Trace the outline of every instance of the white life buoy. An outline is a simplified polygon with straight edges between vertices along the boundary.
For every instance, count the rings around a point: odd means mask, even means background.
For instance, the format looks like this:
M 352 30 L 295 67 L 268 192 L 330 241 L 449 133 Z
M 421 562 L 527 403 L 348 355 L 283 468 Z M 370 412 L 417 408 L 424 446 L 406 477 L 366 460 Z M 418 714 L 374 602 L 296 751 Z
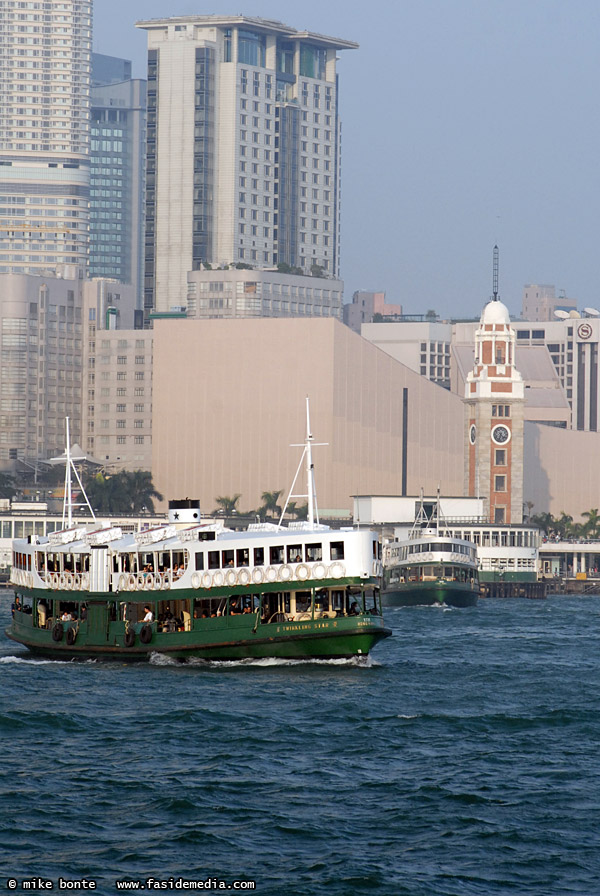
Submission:
M 129 591 L 134 591 L 136 588 L 136 576 L 133 574 L 129 574 L 127 581 L 127 587 Z
M 260 567 L 255 567 L 252 571 L 251 577 L 254 584 L 262 584 L 264 577 L 263 571 Z
M 122 591 L 126 590 L 127 586 L 127 577 L 125 574 L 121 573 L 118 580 L 118 587 L 119 591 Z
M 278 573 L 278 577 L 279 581 L 285 582 L 289 581 L 293 576 L 293 572 L 291 568 L 288 564 L 283 564 L 280 568 Z
M 53 591 L 58 589 L 59 581 L 59 577 L 58 573 L 54 572 L 53 574 L 52 572 L 52 587 Z
M 345 569 L 343 564 L 338 561 L 334 561 L 329 568 L 329 575 L 331 578 L 338 579 L 342 577 L 345 573 Z
M 64 577 L 65 581 L 65 587 L 68 591 L 73 589 L 73 576 L 71 572 L 66 572 Z
M 64 573 L 60 573 L 59 576 L 59 587 L 64 590 L 66 581 Z
M 212 583 L 215 587 L 219 587 L 223 585 L 224 577 L 222 571 L 216 571 L 212 577 Z
M 193 572 L 191 578 L 191 583 L 193 588 L 196 589 L 200 588 L 201 582 L 200 576 L 198 572 Z
M 237 584 L 244 586 L 249 584 L 251 580 L 251 576 L 249 570 L 244 568 L 240 570 L 237 576 Z
M 310 574 L 310 569 L 308 565 L 304 563 L 299 563 L 296 569 L 296 578 L 301 581 L 305 581 L 309 578 Z
M 77 590 L 81 590 L 81 574 L 79 573 L 75 573 L 73 577 L 74 584 L 74 588 Z
M 273 566 L 268 566 L 265 571 L 265 577 L 268 582 L 273 582 L 277 581 L 278 576 L 277 569 Z
M 325 578 L 327 572 L 327 568 L 324 563 L 318 561 L 313 567 L 313 577 L 317 579 L 321 579 Z
M 207 589 L 211 588 L 212 584 L 212 575 L 208 572 L 204 572 L 202 576 L 202 584 L 203 588 Z
M 162 575 L 159 571 L 158 573 L 154 574 L 153 589 L 156 590 L 160 590 L 162 587 Z
M 172 582 L 172 576 L 170 571 L 166 571 L 163 575 L 163 586 L 164 590 L 169 590 L 171 586 Z
M 136 583 L 137 581 L 137 588 L 143 589 L 145 584 L 145 577 L 142 573 L 138 573 L 137 576 Z
M 228 586 L 233 587 L 237 582 L 237 573 L 232 569 L 228 569 L 225 574 L 225 581 Z
M 153 590 L 154 586 L 154 577 L 153 573 L 148 573 L 145 578 L 145 581 L 144 586 L 146 590 Z

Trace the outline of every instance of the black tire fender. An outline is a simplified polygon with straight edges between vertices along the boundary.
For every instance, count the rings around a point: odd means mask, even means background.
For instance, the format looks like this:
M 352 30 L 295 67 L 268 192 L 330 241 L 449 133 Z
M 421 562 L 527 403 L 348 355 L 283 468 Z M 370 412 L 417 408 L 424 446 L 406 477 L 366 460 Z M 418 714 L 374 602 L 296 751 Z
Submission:
M 142 643 L 147 644 L 151 641 L 152 637 L 152 628 L 150 624 L 146 624 L 142 626 L 139 636 Z
M 66 641 L 69 646 L 71 646 L 75 643 L 77 635 L 77 631 L 73 628 L 68 628 L 66 635 Z
M 129 648 L 134 646 L 136 638 L 136 634 L 134 629 L 131 628 L 126 631 L 124 640 L 125 646 Z
M 59 642 L 62 640 L 64 632 L 63 627 L 61 622 L 56 622 L 52 629 L 52 638 L 55 642 Z

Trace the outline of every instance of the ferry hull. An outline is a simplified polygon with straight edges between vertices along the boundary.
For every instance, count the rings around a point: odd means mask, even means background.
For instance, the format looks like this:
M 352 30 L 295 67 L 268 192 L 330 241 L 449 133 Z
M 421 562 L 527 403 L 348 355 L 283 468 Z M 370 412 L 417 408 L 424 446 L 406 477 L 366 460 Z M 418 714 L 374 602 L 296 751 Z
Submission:
M 460 608 L 475 606 L 478 600 L 479 587 L 468 584 L 444 582 L 440 583 L 420 583 L 416 582 L 398 586 L 382 592 L 382 605 L 389 607 L 438 606 L 443 605 Z
M 209 660 L 234 660 L 272 658 L 291 659 L 349 658 L 368 654 L 377 642 L 392 634 L 385 626 L 381 617 L 362 616 L 355 619 L 335 619 L 256 624 L 254 617 L 238 622 L 232 618 L 209 620 L 200 630 L 168 633 L 153 632 L 149 643 L 141 643 L 138 631 L 135 643 L 130 647 L 125 646 L 125 625 L 112 622 L 107 638 L 102 641 L 86 631 L 85 623 L 81 623 L 74 643 L 54 642 L 51 631 L 34 629 L 17 619 L 6 632 L 8 637 L 26 647 L 35 654 L 58 659 L 89 658 L 144 660 L 157 653 L 177 659 L 193 657 Z

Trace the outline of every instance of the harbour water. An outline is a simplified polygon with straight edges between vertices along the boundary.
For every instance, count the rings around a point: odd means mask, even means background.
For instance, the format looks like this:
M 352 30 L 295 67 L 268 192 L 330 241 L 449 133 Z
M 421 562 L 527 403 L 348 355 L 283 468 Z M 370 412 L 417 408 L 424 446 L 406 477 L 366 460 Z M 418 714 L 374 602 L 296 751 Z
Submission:
M 97 894 L 116 894 L 116 881 L 157 879 L 182 889 L 178 881 L 255 881 L 259 896 L 461 896 L 597 894 L 600 880 L 600 597 L 551 597 L 545 601 L 481 601 L 476 608 L 457 610 L 426 608 L 387 610 L 387 618 L 395 633 L 362 662 L 165 663 L 137 664 L 39 661 L 4 637 L 12 596 L 0 594 L 0 736 L 0 884 L 15 879 L 20 893 L 24 879 L 63 880 L 95 880 Z

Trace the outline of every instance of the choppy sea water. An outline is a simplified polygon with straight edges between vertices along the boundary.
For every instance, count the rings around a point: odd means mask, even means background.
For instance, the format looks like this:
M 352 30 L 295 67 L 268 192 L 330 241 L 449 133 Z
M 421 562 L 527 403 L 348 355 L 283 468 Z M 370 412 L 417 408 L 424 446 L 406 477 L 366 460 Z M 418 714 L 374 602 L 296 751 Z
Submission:
M 260 896 L 337 896 L 366 893 L 378 896 L 598 895 L 600 882 L 600 597 L 480 602 L 476 609 L 390 609 L 386 615 L 395 635 L 380 644 L 366 662 L 288 662 L 145 664 L 38 661 L 4 637 L 12 595 L 0 594 L 0 886 L 38 877 L 58 885 L 59 879 L 96 881 L 98 894 L 115 894 L 117 880 L 255 881 Z

